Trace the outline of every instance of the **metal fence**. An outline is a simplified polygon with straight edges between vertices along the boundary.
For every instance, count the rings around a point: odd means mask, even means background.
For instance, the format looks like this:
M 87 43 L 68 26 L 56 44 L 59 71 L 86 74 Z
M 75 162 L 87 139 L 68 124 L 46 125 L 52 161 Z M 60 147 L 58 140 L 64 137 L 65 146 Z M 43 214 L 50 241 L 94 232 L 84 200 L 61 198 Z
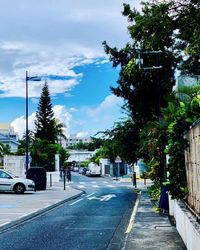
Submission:
M 188 199 L 187 197 L 188 204 L 199 216 L 200 214 L 200 125 L 199 123 L 194 125 L 190 130 L 187 135 L 189 146 L 185 153 L 186 171 L 187 180 L 188 192 Z

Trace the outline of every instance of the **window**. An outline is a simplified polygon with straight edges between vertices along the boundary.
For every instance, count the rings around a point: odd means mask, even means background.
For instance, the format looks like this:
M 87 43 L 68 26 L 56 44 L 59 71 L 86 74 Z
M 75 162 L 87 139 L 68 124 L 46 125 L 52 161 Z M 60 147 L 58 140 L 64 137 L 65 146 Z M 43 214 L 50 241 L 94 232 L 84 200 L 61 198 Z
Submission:
M 2 171 L 0 171 L 0 178 L 10 178 L 10 176 L 6 173 Z

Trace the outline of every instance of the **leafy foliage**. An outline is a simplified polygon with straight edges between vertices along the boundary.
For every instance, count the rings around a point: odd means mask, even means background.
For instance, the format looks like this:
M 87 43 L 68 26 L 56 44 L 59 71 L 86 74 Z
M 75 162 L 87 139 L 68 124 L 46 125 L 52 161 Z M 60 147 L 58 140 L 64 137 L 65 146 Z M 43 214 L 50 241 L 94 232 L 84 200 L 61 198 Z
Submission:
M 58 144 L 49 144 L 47 140 L 43 140 L 38 138 L 36 138 L 33 143 L 34 144 L 30 145 L 30 150 L 32 158 L 32 165 L 34 166 L 38 166 L 43 167 L 48 171 L 54 171 L 55 169 L 55 154 L 59 152 L 60 149 L 61 151 L 61 146 Z
M 108 130 L 104 132 L 105 136 L 108 136 L 111 145 L 113 154 L 112 157 L 113 163 L 116 157 L 116 156 L 120 156 L 123 160 L 129 163 L 137 162 L 136 151 L 138 144 L 137 146 L 138 137 L 137 139 L 138 133 L 138 129 L 134 123 L 133 123 L 130 119 L 123 122 L 120 122 L 116 123 L 114 128 L 110 130 Z
M 170 102 L 167 108 L 163 110 L 164 118 L 168 124 L 167 132 L 168 134 L 168 139 L 166 152 L 169 156 L 168 168 L 169 176 L 169 181 L 167 185 L 173 198 L 184 198 L 187 192 L 187 188 L 185 166 L 185 160 L 184 151 L 188 146 L 186 137 L 185 139 L 185 134 L 189 129 L 192 124 L 199 118 L 200 108 L 200 100 L 199 96 L 200 90 L 200 85 L 193 87 L 185 87 L 181 89 L 190 97 L 181 102 L 178 98 L 182 95 L 175 95 L 175 99 L 174 102 Z
M 11 151 L 10 146 L 7 144 L 0 143 L 0 157 L 4 157 L 3 156 L 8 154 L 12 154 Z

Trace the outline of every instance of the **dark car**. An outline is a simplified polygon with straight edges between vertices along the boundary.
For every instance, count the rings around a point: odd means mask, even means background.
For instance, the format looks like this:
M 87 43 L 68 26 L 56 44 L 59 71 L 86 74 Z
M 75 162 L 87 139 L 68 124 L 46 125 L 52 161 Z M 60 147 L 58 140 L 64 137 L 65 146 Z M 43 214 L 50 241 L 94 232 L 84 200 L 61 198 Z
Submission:
M 88 168 L 84 167 L 82 170 L 82 174 L 85 175 L 86 175 L 86 173 L 88 170 Z

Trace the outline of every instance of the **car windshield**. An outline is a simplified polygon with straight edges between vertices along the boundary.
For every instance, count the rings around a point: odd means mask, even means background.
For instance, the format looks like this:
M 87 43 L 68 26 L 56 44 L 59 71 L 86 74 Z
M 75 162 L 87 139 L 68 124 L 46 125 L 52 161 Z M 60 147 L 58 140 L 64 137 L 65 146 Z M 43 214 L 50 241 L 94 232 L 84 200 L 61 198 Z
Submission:
M 16 176 L 12 173 L 8 171 L 5 172 L 8 174 L 13 178 L 18 178 L 18 176 Z

